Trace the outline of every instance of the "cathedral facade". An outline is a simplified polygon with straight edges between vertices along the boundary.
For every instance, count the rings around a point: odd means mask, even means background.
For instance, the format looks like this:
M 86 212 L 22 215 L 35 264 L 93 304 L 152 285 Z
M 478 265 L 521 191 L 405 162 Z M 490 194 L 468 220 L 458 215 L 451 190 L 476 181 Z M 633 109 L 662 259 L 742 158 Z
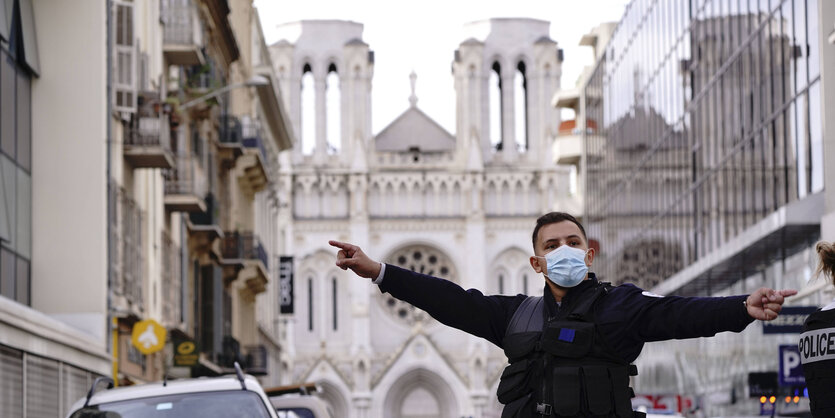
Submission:
M 554 164 L 550 149 L 560 123 L 558 111 L 549 104 L 560 85 L 562 53 L 549 35 L 549 22 L 530 19 L 493 19 L 469 24 L 482 37 L 463 40 L 454 54 L 452 66 L 457 103 L 456 132 L 451 134 L 419 109 L 414 91 L 404 112 L 376 135 L 371 129 L 371 94 L 375 55 L 362 39 L 362 24 L 346 21 L 305 21 L 289 24 L 297 35 L 273 44 L 269 50 L 298 143 L 282 155 L 279 230 L 289 254 L 293 256 L 292 305 L 281 317 L 282 383 L 317 382 L 325 399 L 338 417 L 499 417 L 501 409 L 494 391 L 507 360 L 502 351 L 488 342 L 440 324 L 425 313 L 384 293 L 369 281 L 335 267 L 335 250 L 326 243 L 330 238 L 355 243 L 374 259 L 452 280 L 465 288 L 477 288 L 488 294 L 542 294 L 545 280 L 530 268 L 531 235 L 537 216 L 552 210 L 577 212 L 580 197 L 571 192 L 571 168 Z M 339 88 L 338 106 L 329 105 L 329 92 Z

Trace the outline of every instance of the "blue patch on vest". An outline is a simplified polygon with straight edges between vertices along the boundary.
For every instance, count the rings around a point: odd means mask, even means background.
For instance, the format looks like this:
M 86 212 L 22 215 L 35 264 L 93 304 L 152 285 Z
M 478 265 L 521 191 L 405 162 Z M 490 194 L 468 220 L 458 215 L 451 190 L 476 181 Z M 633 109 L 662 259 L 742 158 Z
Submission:
M 561 327 L 560 332 L 558 339 L 562 341 L 569 342 L 573 342 L 575 335 L 575 330 L 573 329 L 562 328 Z

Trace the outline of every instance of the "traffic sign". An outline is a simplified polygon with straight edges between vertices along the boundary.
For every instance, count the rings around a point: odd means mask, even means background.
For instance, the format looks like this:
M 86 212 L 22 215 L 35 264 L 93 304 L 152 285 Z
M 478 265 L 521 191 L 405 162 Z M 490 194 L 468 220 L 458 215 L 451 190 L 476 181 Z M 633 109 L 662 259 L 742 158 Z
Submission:
M 805 380 L 801 364 L 800 354 L 797 345 L 779 345 L 779 386 L 785 386 L 805 385 Z
M 131 342 L 142 353 L 146 355 L 151 354 L 160 350 L 164 347 L 166 340 L 166 329 L 153 319 L 148 319 L 137 322 L 133 327 Z
M 801 333 L 806 317 L 818 308 L 814 306 L 787 306 L 782 308 L 777 318 L 770 321 L 762 321 L 764 334 L 793 333 Z

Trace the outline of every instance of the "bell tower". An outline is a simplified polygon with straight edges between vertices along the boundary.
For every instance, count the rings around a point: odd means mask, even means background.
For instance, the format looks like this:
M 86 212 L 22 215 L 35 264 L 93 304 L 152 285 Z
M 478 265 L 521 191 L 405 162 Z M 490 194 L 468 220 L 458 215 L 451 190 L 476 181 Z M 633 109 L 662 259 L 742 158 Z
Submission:
M 346 165 L 359 159 L 365 160 L 364 150 L 368 149 L 371 138 L 371 79 L 373 75 L 374 54 L 362 39 L 363 25 L 355 22 L 335 20 L 306 20 L 278 26 L 283 39 L 270 46 L 271 57 L 298 141 L 293 147 L 293 162 L 297 164 L 310 163 L 317 166 L 328 164 Z
M 460 44 L 453 63 L 458 113 L 457 130 L 460 155 L 468 155 L 473 151 L 469 149 L 477 144 L 485 164 L 507 164 L 530 163 L 535 165 L 550 164 L 550 144 L 557 132 L 559 124 L 559 112 L 550 105 L 551 98 L 560 87 L 562 52 L 549 37 L 549 22 L 534 19 L 512 18 L 496 18 L 468 24 L 465 28 L 471 37 Z

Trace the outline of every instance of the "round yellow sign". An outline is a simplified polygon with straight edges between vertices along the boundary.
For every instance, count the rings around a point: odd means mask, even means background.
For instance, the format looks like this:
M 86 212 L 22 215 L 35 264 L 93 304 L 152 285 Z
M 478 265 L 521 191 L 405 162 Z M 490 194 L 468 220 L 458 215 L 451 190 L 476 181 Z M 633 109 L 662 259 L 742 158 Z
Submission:
M 151 354 L 160 350 L 164 347 L 166 340 L 166 329 L 153 319 L 148 319 L 138 322 L 133 326 L 131 343 L 143 354 Z
M 180 354 L 185 355 L 193 353 L 196 348 L 195 344 L 191 341 L 187 341 L 180 343 L 177 347 L 177 352 Z

